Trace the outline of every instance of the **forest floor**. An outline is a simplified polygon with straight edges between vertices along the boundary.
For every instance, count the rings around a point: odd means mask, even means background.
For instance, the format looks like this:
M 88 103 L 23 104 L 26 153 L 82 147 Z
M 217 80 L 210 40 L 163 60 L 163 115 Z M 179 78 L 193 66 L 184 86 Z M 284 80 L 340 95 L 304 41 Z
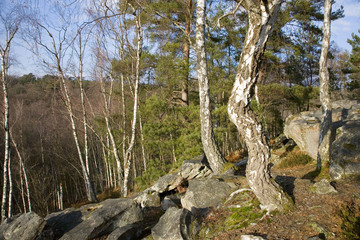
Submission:
M 223 240 L 228 239 L 240 239 L 241 235 L 248 234 L 262 236 L 268 239 L 287 239 L 291 240 L 302 239 L 317 236 L 321 239 L 359 239 L 360 235 L 360 177 L 354 177 L 339 181 L 334 181 L 330 183 L 339 192 L 334 194 L 317 194 L 312 190 L 313 183 L 319 181 L 321 177 L 315 175 L 314 173 L 317 166 L 309 164 L 308 165 L 295 167 L 286 169 L 273 169 L 272 173 L 277 175 L 276 180 L 293 199 L 295 204 L 295 208 L 285 213 L 276 212 L 264 216 L 247 222 L 242 221 L 247 224 L 235 224 L 234 227 L 229 227 L 229 221 L 232 225 L 236 219 L 236 213 L 228 208 L 221 208 L 215 210 L 204 219 L 203 227 L 206 226 L 211 227 L 216 226 L 217 230 L 212 235 L 211 239 Z M 253 211 L 252 213 L 245 213 L 247 220 L 256 215 Z M 198 239 L 208 239 L 208 237 L 201 237 Z M 233 219 L 232 223 L 229 219 Z

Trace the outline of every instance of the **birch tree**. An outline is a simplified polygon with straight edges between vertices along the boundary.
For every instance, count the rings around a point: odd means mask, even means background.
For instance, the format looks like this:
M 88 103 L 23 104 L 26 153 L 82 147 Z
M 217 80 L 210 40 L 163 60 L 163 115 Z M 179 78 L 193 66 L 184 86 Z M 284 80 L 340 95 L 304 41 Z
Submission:
M 143 35 L 141 20 L 140 8 L 136 9 L 131 5 L 129 6 L 133 9 L 135 20 L 137 37 L 136 44 L 135 72 L 134 95 L 134 101 L 133 114 L 131 130 L 131 137 L 130 142 L 126 151 L 124 161 L 124 175 L 123 192 L 123 196 L 126 197 L 128 190 L 128 184 L 131 166 L 132 160 L 132 155 L 135 144 L 137 115 L 138 105 L 139 79 L 140 81 L 140 60 L 142 51 Z
M 230 119 L 236 126 L 240 134 L 244 139 L 247 147 L 249 156 L 246 171 L 247 179 L 250 187 L 257 197 L 263 208 L 269 211 L 277 209 L 282 210 L 288 207 L 291 203 L 290 198 L 285 194 L 277 183 L 271 178 L 269 166 L 270 151 L 264 131 L 260 121 L 250 106 L 251 99 L 254 95 L 254 88 L 258 79 L 261 60 L 265 50 L 266 43 L 280 8 L 281 0 L 272 0 L 268 1 L 260 0 L 243 0 L 238 3 L 248 12 L 248 27 L 242 52 L 240 58 L 234 84 L 228 105 L 228 112 Z
M 0 50 L 1 72 L 1 78 L 3 94 L 3 111 L 4 115 L 3 119 L 4 133 L 4 152 L 3 175 L 3 189 L 2 193 L 1 214 L 1 223 L 7 218 L 7 213 L 11 215 L 11 204 L 9 200 L 11 201 L 11 194 L 9 193 L 9 189 L 12 185 L 11 181 L 10 164 L 10 139 L 9 116 L 9 109 L 8 86 L 8 82 L 7 78 L 10 58 L 10 51 L 12 42 L 16 33 L 18 32 L 20 23 L 19 19 L 12 18 L 12 16 L 16 11 L 12 11 L 5 16 L 1 13 L 0 17 L 1 22 L 4 27 L 5 42 L 0 41 Z M 6 209 L 8 206 L 8 212 Z
M 77 126 L 75 121 L 76 117 L 74 113 L 73 106 L 69 90 L 67 84 L 68 77 L 67 76 L 64 67 L 65 58 L 69 45 L 67 45 L 68 37 L 69 23 L 65 21 L 61 27 L 57 29 L 45 26 L 35 19 L 33 31 L 37 33 L 30 37 L 33 44 L 28 41 L 27 42 L 33 52 L 43 63 L 50 70 L 55 71 L 58 75 L 59 80 L 61 84 L 61 89 L 66 109 L 69 117 L 72 133 L 82 172 L 82 176 L 85 184 L 87 199 L 92 202 L 97 202 L 89 174 L 87 170 L 80 144 L 79 136 Z M 66 15 L 61 15 L 64 13 L 59 13 L 62 20 L 68 20 Z M 47 57 L 46 57 L 40 53 L 40 49 L 44 51 Z M 45 37 L 41 34 L 45 33 Z M 53 36 L 58 36 L 57 38 Z
M 197 10 L 196 33 L 196 41 L 197 63 L 197 72 L 199 85 L 200 107 L 201 135 L 202 143 L 206 157 L 207 157 L 209 164 L 214 173 L 220 173 L 224 166 L 225 160 L 220 151 L 216 142 L 213 130 L 211 113 L 210 100 L 210 92 L 208 78 L 208 74 L 206 58 L 205 39 L 205 16 L 206 0 L 197 0 Z
M 329 46 L 330 42 L 331 28 L 331 16 L 332 0 L 325 0 L 324 9 L 324 18 L 323 37 L 321 50 L 319 74 L 320 82 L 320 99 L 322 106 L 323 117 L 321 125 L 319 140 L 319 147 L 317 159 L 317 169 L 320 170 L 325 164 L 329 164 L 331 159 L 331 154 L 330 156 L 331 148 L 331 135 L 332 113 L 330 98 L 329 89 L 330 82 L 329 78 L 329 74 L 327 64 Z

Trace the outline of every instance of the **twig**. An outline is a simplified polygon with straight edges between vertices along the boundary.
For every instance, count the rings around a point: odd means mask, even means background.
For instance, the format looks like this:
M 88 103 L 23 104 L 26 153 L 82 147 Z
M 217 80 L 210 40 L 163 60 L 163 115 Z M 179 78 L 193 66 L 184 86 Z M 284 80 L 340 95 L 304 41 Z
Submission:
M 216 26 L 219 28 L 221 28 L 221 24 L 220 23 L 221 19 L 222 19 L 226 17 L 232 15 L 233 17 L 238 10 L 241 5 L 241 4 L 243 0 L 242 0 L 240 1 L 239 2 L 233 12 L 232 12 L 225 14 L 219 18 L 218 18 Z
M 245 191 L 253 191 L 249 188 L 242 188 L 244 189 L 239 189 L 230 194 L 230 195 L 226 201 L 224 202 L 226 203 L 231 200 L 234 196 L 235 195 Z

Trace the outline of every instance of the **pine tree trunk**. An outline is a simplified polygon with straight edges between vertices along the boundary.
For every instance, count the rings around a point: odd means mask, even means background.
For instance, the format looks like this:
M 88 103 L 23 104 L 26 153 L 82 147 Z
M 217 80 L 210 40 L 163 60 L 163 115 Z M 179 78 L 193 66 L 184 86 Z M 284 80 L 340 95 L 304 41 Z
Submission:
M 329 90 L 329 75 L 327 65 L 328 52 L 329 48 L 330 39 L 331 31 L 330 33 L 331 20 L 330 18 L 331 16 L 332 0 L 325 0 L 324 13 L 324 29 L 321 52 L 320 60 L 319 64 L 320 90 L 320 100 L 322 104 L 323 118 L 320 131 L 319 143 L 319 147 L 317 159 L 317 169 L 320 170 L 325 164 L 329 165 L 331 158 L 330 151 L 331 153 L 331 135 L 332 113 Z
M 247 179 L 250 187 L 257 197 L 263 208 L 269 211 L 277 209 L 282 210 L 290 206 L 292 202 L 288 196 L 284 193 L 275 181 L 271 178 L 269 166 L 270 150 L 261 124 L 256 115 L 250 107 L 250 103 L 254 93 L 254 88 L 258 78 L 258 72 L 260 68 L 261 59 L 264 53 L 267 40 L 280 8 L 280 0 L 265 1 L 255 0 L 244 0 L 241 5 L 248 11 L 248 28 L 243 49 L 241 55 L 234 85 L 228 105 L 228 113 L 231 120 L 236 126 L 241 136 L 244 138 L 249 154 L 246 172 Z
M 183 45 L 184 59 L 183 61 L 185 69 L 184 70 L 184 76 L 182 81 L 181 98 L 182 104 L 188 106 L 189 104 L 189 100 L 188 96 L 189 92 L 189 80 L 188 80 L 190 72 L 189 64 L 190 54 L 190 44 L 189 40 L 191 32 L 192 20 L 192 18 L 193 0 L 185 0 L 186 2 L 186 9 L 185 18 L 184 41 Z
M 206 156 L 210 166 L 214 173 L 218 174 L 222 171 L 225 161 L 225 160 L 220 151 L 215 138 L 213 130 L 211 113 L 210 96 L 210 92 L 208 80 L 208 75 L 206 58 L 205 41 L 205 16 L 206 0 L 197 0 L 197 13 L 196 36 L 197 67 L 197 72 L 199 85 L 200 107 L 201 135 L 202 143 L 204 150 Z

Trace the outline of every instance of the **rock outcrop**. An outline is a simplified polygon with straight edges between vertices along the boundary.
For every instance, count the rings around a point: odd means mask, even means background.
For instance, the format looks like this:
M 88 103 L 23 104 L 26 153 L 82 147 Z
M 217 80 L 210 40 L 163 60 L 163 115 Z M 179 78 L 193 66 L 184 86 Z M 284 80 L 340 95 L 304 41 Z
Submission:
M 192 212 L 196 215 L 206 214 L 211 207 L 215 207 L 222 203 L 225 197 L 226 197 L 233 191 L 232 187 L 225 182 L 219 180 L 219 179 L 210 178 L 208 179 L 196 179 L 189 181 L 189 186 L 184 196 L 181 200 L 182 207 Z
M 122 239 L 126 240 L 139 239 L 145 239 L 147 235 L 152 234 L 153 239 L 175 239 L 192 239 L 190 231 L 197 217 L 202 216 L 207 213 L 210 208 L 219 206 L 227 196 L 237 187 L 233 184 L 227 183 L 219 176 L 212 176 L 209 168 L 202 158 L 185 161 L 179 170 L 168 174 L 160 178 L 153 186 L 130 198 L 124 199 L 108 199 L 100 203 L 88 204 L 76 209 L 70 208 L 50 214 L 43 219 L 34 213 L 27 213 L 9 220 L 0 226 L 0 240 L 26 240 L 53 240 L 57 239 L 66 240 L 105 239 L 109 240 Z
M 45 225 L 45 220 L 33 212 L 29 212 L 31 213 L 26 213 L 15 217 L 11 219 L 7 219 L 4 223 L 0 225 L 0 240 L 34 240 L 40 233 L 43 229 Z
M 330 174 L 333 179 L 338 179 L 345 175 L 360 173 L 360 100 L 340 100 L 332 103 L 333 110 L 332 119 L 333 122 L 332 127 L 333 136 L 332 137 L 332 159 L 330 167 Z M 317 159 L 319 137 L 322 114 L 320 109 L 319 111 L 309 112 L 304 112 L 288 117 L 285 126 L 284 133 L 288 138 L 292 138 L 294 140 L 301 150 L 305 152 L 314 159 Z
M 160 219 L 156 226 L 152 230 L 152 237 L 156 240 L 172 240 L 191 239 L 190 226 L 192 221 L 192 217 L 191 212 L 185 209 L 179 209 L 174 207 L 170 207 Z

